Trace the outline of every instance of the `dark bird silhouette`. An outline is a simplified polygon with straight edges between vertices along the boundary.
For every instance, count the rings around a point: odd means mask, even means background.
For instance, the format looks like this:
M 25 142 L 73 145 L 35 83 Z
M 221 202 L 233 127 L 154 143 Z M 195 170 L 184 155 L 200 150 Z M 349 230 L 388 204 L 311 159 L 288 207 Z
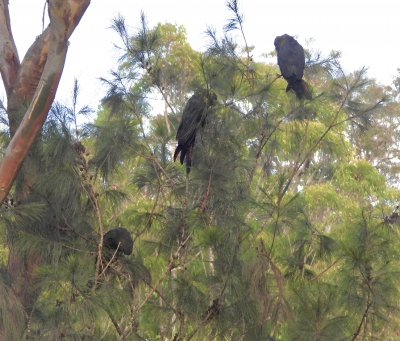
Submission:
M 303 47 L 291 36 L 284 34 L 284 35 L 276 37 L 274 43 L 277 54 L 277 59 L 280 70 L 283 77 L 288 83 L 286 90 L 287 92 L 293 90 L 298 98 L 299 99 L 303 99 L 305 98 L 311 100 L 311 94 L 306 83 L 302 79 L 305 66 L 305 56 Z
M 123 227 L 118 227 L 109 231 L 104 235 L 103 242 L 103 247 L 110 250 L 113 254 L 118 248 L 118 252 L 127 255 L 131 255 L 133 248 L 133 240 L 131 235 L 128 230 Z M 105 252 L 108 250 L 104 250 Z
M 214 92 L 207 90 L 202 90 L 202 91 L 195 93 L 188 101 L 183 111 L 182 118 L 177 133 L 176 138 L 178 141 L 178 145 L 173 155 L 174 163 L 180 152 L 180 163 L 182 164 L 186 157 L 186 173 L 190 172 L 193 148 L 195 144 L 196 135 L 199 129 L 204 127 L 209 110 L 217 103 L 217 97 Z
M 110 267 L 110 263 L 113 263 L 117 260 L 124 255 L 128 255 L 132 254 L 133 248 L 133 240 L 131 235 L 128 230 L 122 227 L 118 227 L 109 231 L 104 235 L 103 240 L 103 246 L 102 253 L 101 262 L 99 270 L 98 275 L 102 274 L 106 269 Z M 102 286 L 103 279 L 99 278 L 98 277 L 97 282 L 96 289 L 98 289 Z M 94 284 L 94 280 L 89 280 L 87 284 L 87 288 L 93 288 Z M 98 258 L 96 255 L 95 265 L 97 264 Z
M 400 216 L 398 212 L 399 206 L 400 205 L 396 205 L 396 207 L 394 211 L 389 215 L 391 216 L 387 216 L 384 218 L 384 222 L 386 223 L 390 223 L 393 224 L 400 225 Z

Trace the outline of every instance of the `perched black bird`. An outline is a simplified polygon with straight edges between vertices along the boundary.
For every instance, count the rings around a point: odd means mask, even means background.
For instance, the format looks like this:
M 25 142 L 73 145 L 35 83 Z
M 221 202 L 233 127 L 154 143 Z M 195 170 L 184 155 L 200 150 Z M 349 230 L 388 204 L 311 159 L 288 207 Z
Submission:
M 118 252 L 124 253 L 126 255 L 131 255 L 133 248 L 133 240 L 131 235 L 128 230 L 122 227 L 118 227 L 109 231 L 104 235 L 103 242 L 103 247 L 109 249 L 113 254 L 118 247 Z
M 128 255 L 132 254 L 133 248 L 133 240 L 131 235 L 128 230 L 122 227 L 118 227 L 109 231 L 104 235 L 103 240 L 103 246 L 102 253 L 101 262 L 99 270 L 98 275 L 102 274 L 106 268 L 110 267 L 110 263 L 112 260 L 112 263 L 120 258 L 123 254 Z M 98 289 L 102 286 L 103 279 L 98 278 L 97 282 L 96 289 Z M 95 285 L 93 280 L 89 280 L 87 284 L 87 288 L 91 288 Z M 95 265 L 97 264 L 98 258 L 96 255 Z M 118 249 L 117 253 L 115 251 Z
M 282 75 L 288 83 L 286 91 L 293 90 L 299 99 L 303 99 L 305 98 L 311 100 L 311 94 L 306 83 L 302 80 L 305 64 L 305 56 L 303 47 L 291 36 L 284 34 L 284 35 L 276 37 L 274 43 L 277 54 L 277 60 Z
M 195 93 L 189 100 L 184 108 L 181 121 L 177 133 L 176 138 L 178 141 L 178 145 L 174 153 L 174 162 L 181 152 L 180 159 L 182 165 L 186 156 L 186 173 L 190 172 L 193 148 L 194 146 L 197 132 L 200 127 L 204 127 L 206 119 L 211 107 L 215 105 L 217 101 L 217 97 L 214 92 L 207 90 L 202 90 L 202 91 Z

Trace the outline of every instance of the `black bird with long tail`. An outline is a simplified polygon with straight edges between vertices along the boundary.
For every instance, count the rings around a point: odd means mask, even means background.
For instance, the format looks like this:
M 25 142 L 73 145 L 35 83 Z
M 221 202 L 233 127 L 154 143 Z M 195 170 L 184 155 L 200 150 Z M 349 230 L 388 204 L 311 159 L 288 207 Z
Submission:
M 186 158 L 186 172 L 189 173 L 191 168 L 192 155 L 197 133 L 200 128 L 204 128 L 207 116 L 212 108 L 217 102 L 217 95 L 213 92 L 209 90 L 202 90 L 195 93 L 188 101 L 183 111 L 182 118 L 177 132 L 176 139 L 178 140 L 178 144 L 174 153 L 173 159 L 175 161 L 180 152 L 180 162 L 182 165 Z
M 305 56 L 303 47 L 291 36 L 284 34 L 284 35 L 276 37 L 274 43 L 277 54 L 277 59 L 280 70 L 283 77 L 288 83 L 286 90 L 286 92 L 293 90 L 299 100 L 305 98 L 311 100 L 312 96 L 307 85 L 302 79 L 305 66 Z

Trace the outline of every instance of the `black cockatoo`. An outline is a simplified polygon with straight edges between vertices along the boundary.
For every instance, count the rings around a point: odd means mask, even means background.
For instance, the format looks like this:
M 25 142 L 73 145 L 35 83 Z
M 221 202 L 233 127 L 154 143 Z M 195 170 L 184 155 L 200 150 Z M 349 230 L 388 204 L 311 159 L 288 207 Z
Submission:
M 186 173 L 190 172 L 193 148 L 195 143 L 196 134 L 200 127 L 204 127 L 209 110 L 217 103 L 217 95 L 213 92 L 209 90 L 202 90 L 202 91 L 195 93 L 188 101 L 183 111 L 182 118 L 177 133 L 176 138 L 178 141 L 178 145 L 174 153 L 174 162 L 181 152 L 180 159 L 182 165 L 186 156 Z
M 104 272 L 105 268 L 110 266 L 109 262 L 112 261 L 113 262 L 118 259 L 124 254 L 129 256 L 133 250 L 133 240 L 131 235 L 128 230 L 122 227 L 118 227 L 109 231 L 104 235 L 103 240 L 103 244 L 101 264 L 99 270 L 99 275 Z M 94 284 L 94 280 L 89 280 L 86 287 L 92 288 Z M 95 289 L 99 289 L 101 286 L 102 280 L 99 278 Z M 96 257 L 95 265 L 97 262 L 99 257 Z M 117 248 L 119 250 L 116 252 Z
M 103 247 L 110 250 L 113 254 L 118 247 L 118 252 L 122 253 L 126 255 L 131 255 L 133 248 L 133 240 L 131 235 L 128 230 L 123 227 L 118 227 L 109 231 L 104 235 L 103 242 Z M 108 250 L 104 250 L 105 252 Z
M 311 94 L 306 83 L 302 80 L 305 64 L 305 56 L 303 47 L 291 36 L 284 34 L 284 35 L 276 37 L 274 43 L 277 54 L 277 61 L 282 75 L 288 83 L 286 91 L 293 90 L 299 99 L 303 99 L 305 98 L 311 100 Z

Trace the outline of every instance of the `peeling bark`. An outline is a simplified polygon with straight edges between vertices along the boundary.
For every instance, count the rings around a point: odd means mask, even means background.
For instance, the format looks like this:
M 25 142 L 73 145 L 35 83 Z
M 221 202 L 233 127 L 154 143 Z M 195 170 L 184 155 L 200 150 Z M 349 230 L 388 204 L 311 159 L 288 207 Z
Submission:
M 36 137 L 40 131 L 55 97 L 65 61 L 67 51 L 68 39 L 78 24 L 91 0 L 49 0 L 50 25 L 49 50 L 44 68 L 32 99 L 24 117 L 13 137 L 0 164 L 0 203 L 6 197 Z M 35 61 L 40 61 L 45 57 L 47 37 L 42 34 L 43 42 L 34 43 L 30 50 L 33 53 L 24 60 L 24 67 L 18 75 L 18 85 L 15 97 L 11 98 L 15 110 L 24 99 L 29 100 L 32 88 L 37 80 L 33 74 L 40 74 L 40 66 L 31 63 Z M 24 81 L 29 75 L 33 76 L 31 84 L 24 85 Z
M 50 44 L 50 26 L 48 26 L 41 35 L 37 37 L 35 41 L 28 50 L 19 68 L 13 91 L 8 99 L 8 115 L 10 127 L 10 132 L 11 136 L 14 136 L 20 122 L 18 115 L 18 111 L 26 104 L 30 103 L 35 93 L 42 75 L 47 60 Z
M 48 112 L 54 100 L 65 62 L 69 38 L 85 12 L 91 0 L 48 0 L 49 8 L 50 24 L 31 46 L 21 64 L 12 36 L 7 0 L 0 0 L 0 69 L 8 100 L 8 114 L 12 139 L 0 164 L 0 202 L 6 198 L 29 152 L 47 117 Z M 12 283 L 11 285 L 20 305 L 24 308 L 26 312 L 30 310 L 37 297 L 35 289 L 35 281 L 34 270 L 41 261 L 38 253 L 33 252 L 28 259 L 20 255 L 11 245 L 7 269 Z M 6 340 L 5 326 L 0 324 L 0 341 Z M 36 176 L 35 172 L 23 175 L 25 180 Z M 20 111 L 27 107 L 24 117 L 20 120 Z M 10 314 L 16 312 L 10 310 Z
M 0 71 L 3 81 L 6 92 L 8 99 L 12 92 L 14 87 L 17 76 L 17 74 L 20 64 L 18 54 L 14 40 L 12 35 L 10 23 L 10 19 L 8 7 L 8 0 L 0 0 Z

